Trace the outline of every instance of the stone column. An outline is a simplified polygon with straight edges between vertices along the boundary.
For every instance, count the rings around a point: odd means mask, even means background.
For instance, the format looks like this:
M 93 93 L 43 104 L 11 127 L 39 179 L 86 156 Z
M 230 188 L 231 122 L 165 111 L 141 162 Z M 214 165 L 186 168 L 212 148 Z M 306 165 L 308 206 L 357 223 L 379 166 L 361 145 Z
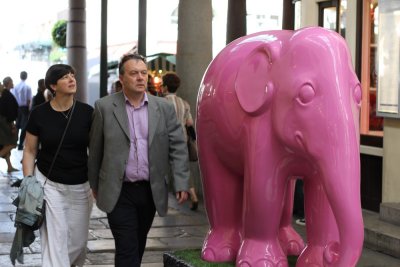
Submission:
M 195 120 L 197 95 L 200 83 L 205 71 L 212 59 L 212 5 L 211 0 L 180 0 L 178 10 L 178 30 L 177 53 L 177 63 L 176 67 L 178 76 L 181 78 L 181 85 L 177 93 L 190 104 L 192 116 Z M 196 190 L 199 192 L 201 191 L 200 177 L 197 162 L 191 165 L 191 172 L 194 178 Z
M 69 17 L 67 27 L 67 40 L 66 44 L 67 50 L 67 59 L 68 63 L 76 69 L 77 91 L 75 98 L 83 102 L 87 102 L 87 61 L 86 38 L 86 1 L 82 0 L 69 0 Z
M 147 41 L 146 43 L 147 34 L 146 36 L 147 20 L 147 0 L 139 0 L 138 19 L 138 26 L 139 30 L 138 37 L 138 53 L 144 56 L 146 56 L 146 47 Z
M 185 0 L 179 2 L 178 17 L 178 30 L 177 53 L 177 73 L 181 79 L 181 85 L 178 91 L 179 95 L 189 102 L 193 116 L 195 116 L 195 110 L 196 106 L 197 94 L 201 80 L 205 71 L 212 59 L 212 9 L 211 0 L 197 1 L 199 0 Z
M 293 0 L 283 0 L 283 14 L 282 25 L 282 29 L 287 30 L 294 30 L 294 21 L 295 13 Z
M 400 181 L 399 177 L 400 169 L 399 161 L 400 155 L 400 142 L 399 138 L 400 132 L 400 120 L 396 119 L 386 118 L 384 120 L 384 127 L 383 150 L 383 161 L 382 194 L 382 203 L 400 203 L 400 193 L 399 195 Z
M 228 0 L 227 22 L 226 43 L 227 44 L 240 37 L 246 35 L 247 31 L 247 21 L 246 0 Z

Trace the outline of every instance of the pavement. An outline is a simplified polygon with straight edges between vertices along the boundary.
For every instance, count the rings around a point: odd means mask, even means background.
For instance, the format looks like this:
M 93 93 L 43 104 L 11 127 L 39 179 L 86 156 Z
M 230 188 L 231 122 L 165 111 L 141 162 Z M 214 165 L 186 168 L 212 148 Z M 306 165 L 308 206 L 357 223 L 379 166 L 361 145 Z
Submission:
M 171 193 L 169 201 L 169 208 L 167 217 L 160 217 L 156 215 L 151 229 L 149 233 L 146 249 L 143 260 L 142 267 L 156 267 L 163 266 L 163 252 L 194 248 L 201 248 L 206 234 L 208 230 L 208 222 L 202 201 L 200 201 L 198 211 L 191 211 L 189 207 L 189 202 L 179 206 Z M 10 174 L 6 173 L 7 168 L 4 160 L 0 158 L 0 267 L 11 267 L 12 265 L 9 258 L 9 254 L 14 236 L 15 230 L 13 219 L 15 214 L 15 208 L 11 203 L 16 196 L 19 189 L 9 186 L 15 181 L 22 178 L 22 171 L 14 172 Z M 113 266 L 114 254 L 114 241 L 107 221 L 106 214 L 100 210 L 94 205 L 91 215 L 90 223 L 89 238 L 87 248 L 88 252 L 85 266 L 98 267 L 109 267 Z M 400 259 L 395 258 L 379 252 L 364 248 L 357 267 L 400 267 Z M 36 267 L 41 267 L 40 243 L 40 239 L 38 231 L 36 231 L 37 238 L 33 244 L 29 247 L 24 249 L 24 264 L 18 264 L 15 266 Z M 11 159 L 14 167 L 22 169 L 20 162 L 22 155 L 22 151 L 13 150 Z M 305 227 L 297 225 L 294 222 L 293 226 L 303 237 L 306 241 Z

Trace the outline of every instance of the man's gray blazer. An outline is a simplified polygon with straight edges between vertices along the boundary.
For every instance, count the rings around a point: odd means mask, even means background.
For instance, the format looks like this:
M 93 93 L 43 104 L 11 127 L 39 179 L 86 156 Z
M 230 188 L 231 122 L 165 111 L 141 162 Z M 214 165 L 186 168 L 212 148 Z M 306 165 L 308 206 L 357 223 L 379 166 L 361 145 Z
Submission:
M 95 104 L 94 115 L 90 133 L 88 172 L 89 181 L 91 186 L 97 193 L 96 205 L 107 214 L 112 211 L 119 197 L 121 190 L 130 149 L 129 125 L 124 94 L 120 92 L 97 100 Z M 171 166 L 174 180 L 175 191 L 188 191 L 188 185 L 189 173 L 187 147 L 184 137 L 183 130 L 177 119 L 173 105 L 162 98 L 148 94 L 148 156 L 150 181 L 153 197 L 157 212 L 161 217 L 166 214 L 168 206 L 168 196 L 169 170 Z

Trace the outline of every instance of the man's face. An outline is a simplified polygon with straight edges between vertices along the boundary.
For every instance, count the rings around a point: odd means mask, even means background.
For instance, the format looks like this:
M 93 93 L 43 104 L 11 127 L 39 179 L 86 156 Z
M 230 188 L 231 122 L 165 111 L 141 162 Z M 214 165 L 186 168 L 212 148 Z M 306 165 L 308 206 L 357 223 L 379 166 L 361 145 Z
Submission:
M 147 67 L 145 63 L 140 60 L 132 59 L 124 62 L 124 70 L 125 70 L 124 74 L 120 74 L 119 78 L 123 86 L 123 91 L 124 89 L 125 94 L 143 94 L 146 90 L 147 82 L 148 78 Z

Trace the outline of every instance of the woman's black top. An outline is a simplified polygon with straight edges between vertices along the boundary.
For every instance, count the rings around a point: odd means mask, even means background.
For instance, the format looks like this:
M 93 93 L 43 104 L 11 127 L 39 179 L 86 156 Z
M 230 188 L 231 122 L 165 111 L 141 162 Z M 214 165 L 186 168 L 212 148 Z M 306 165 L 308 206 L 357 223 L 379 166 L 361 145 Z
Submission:
M 89 134 L 93 109 L 90 105 L 76 101 L 75 108 L 62 145 L 52 170 L 48 178 L 52 181 L 59 183 L 71 185 L 82 184 L 88 180 L 87 169 Z M 31 111 L 26 129 L 27 132 L 38 137 L 39 147 L 36 164 L 41 173 L 47 176 L 51 164 L 65 128 L 68 120 L 66 117 L 70 111 L 58 112 L 51 108 L 50 101 L 36 107 Z
M 32 108 L 41 104 L 45 102 L 46 102 L 44 95 L 44 93 L 38 91 L 34 97 L 32 99 Z

